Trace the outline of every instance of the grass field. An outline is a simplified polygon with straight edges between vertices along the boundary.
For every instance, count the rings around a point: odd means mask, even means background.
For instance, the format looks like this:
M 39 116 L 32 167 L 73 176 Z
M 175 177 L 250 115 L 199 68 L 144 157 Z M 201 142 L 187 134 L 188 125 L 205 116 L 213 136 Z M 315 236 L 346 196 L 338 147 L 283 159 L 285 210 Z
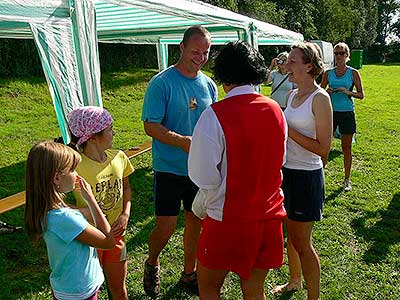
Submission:
M 360 70 L 366 96 L 364 100 L 356 100 L 356 110 L 358 130 L 354 147 L 353 171 L 352 175 L 353 191 L 344 194 L 340 185 L 343 179 L 342 158 L 339 140 L 334 141 L 326 172 L 326 199 L 323 220 L 315 225 L 314 242 L 321 259 L 322 273 L 322 299 L 393 300 L 400 298 L 400 196 L 399 188 L 400 167 L 400 65 L 366 65 Z M 59 135 L 58 127 L 45 79 L 39 78 L 26 78 L 20 79 L 0 78 L 0 199 L 23 190 L 24 167 L 27 153 L 33 143 L 43 139 L 51 139 Z M 44 242 L 37 247 L 32 246 L 25 233 L 0 234 L 0 299 L 52 299 L 48 281 L 49 270 Z M 114 148 L 126 149 L 147 140 L 140 119 L 143 94 L 148 81 L 156 71 L 139 69 L 124 72 L 103 74 L 102 83 L 104 104 L 114 117 L 116 133 Z M 128 288 L 131 299 L 147 299 L 142 289 L 143 262 L 147 252 L 147 238 L 154 224 L 152 197 L 152 183 L 151 154 L 147 153 L 132 161 L 136 169 L 130 180 L 133 191 L 132 210 L 127 237 L 129 257 Z M 162 299 L 198 299 L 182 292 L 176 285 L 180 275 L 183 254 L 182 245 L 182 226 L 182 219 L 176 233 L 161 256 Z M 231 274 L 226 280 L 223 290 L 223 299 L 241 299 L 238 278 Z M 269 272 L 265 289 L 269 289 L 274 285 L 288 280 L 288 269 L 286 264 L 281 269 Z M 23 226 L 23 207 L 0 216 L 0 220 L 19 226 Z M 267 299 L 306 299 L 305 290 L 277 297 L 267 294 Z M 100 293 L 100 299 L 108 299 L 103 289 Z M 264 87 L 262 92 L 269 94 L 269 88 Z

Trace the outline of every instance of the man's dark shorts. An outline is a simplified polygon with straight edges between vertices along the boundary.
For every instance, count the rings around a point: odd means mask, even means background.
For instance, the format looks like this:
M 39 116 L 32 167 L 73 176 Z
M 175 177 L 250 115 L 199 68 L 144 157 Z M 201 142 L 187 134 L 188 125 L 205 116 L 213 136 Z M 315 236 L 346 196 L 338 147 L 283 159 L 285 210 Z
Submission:
M 155 213 L 156 216 L 177 216 L 179 213 L 182 200 L 185 211 L 192 211 L 192 204 L 195 196 L 199 188 L 192 182 L 188 176 L 181 176 L 170 173 L 154 171 L 154 191 Z
M 342 134 L 352 134 L 356 133 L 356 124 L 355 115 L 354 111 L 348 111 L 346 112 L 333 112 L 333 132 L 335 132 L 336 128 L 339 127 L 339 132 Z
M 282 188 L 284 195 L 284 205 L 287 213 L 288 219 L 301 222 L 309 222 L 321 220 L 322 216 L 323 203 L 325 196 L 324 177 L 323 168 L 311 171 L 282 168 L 283 177 Z

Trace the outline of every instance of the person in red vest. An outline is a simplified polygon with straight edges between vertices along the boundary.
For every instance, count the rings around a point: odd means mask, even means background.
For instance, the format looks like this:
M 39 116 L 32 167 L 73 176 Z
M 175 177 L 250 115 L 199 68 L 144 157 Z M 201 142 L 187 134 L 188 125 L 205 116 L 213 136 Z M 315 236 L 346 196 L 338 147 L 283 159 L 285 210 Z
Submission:
M 278 104 L 274 101 L 257 93 L 253 87 L 265 80 L 267 69 L 263 58 L 259 52 L 243 41 L 227 43 L 215 59 L 214 76 L 215 80 L 221 83 L 227 95 L 223 100 L 213 104 L 203 112 L 195 128 L 189 153 L 189 177 L 200 188 L 192 208 L 194 213 L 202 219 L 202 229 L 197 253 L 198 263 L 198 279 L 200 298 L 209 300 L 220 299 L 220 291 L 226 276 L 230 271 L 239 275 L 244 299 L 264 299 L 264 283 L 268 270 L 278 268 L 283 264 L 283 241 L 282 222 L 286 215 L 283 205 L 283 195 L 280 188 L 282 179 L 281 170 L 284 161 L 287 132 L 284 116 Z

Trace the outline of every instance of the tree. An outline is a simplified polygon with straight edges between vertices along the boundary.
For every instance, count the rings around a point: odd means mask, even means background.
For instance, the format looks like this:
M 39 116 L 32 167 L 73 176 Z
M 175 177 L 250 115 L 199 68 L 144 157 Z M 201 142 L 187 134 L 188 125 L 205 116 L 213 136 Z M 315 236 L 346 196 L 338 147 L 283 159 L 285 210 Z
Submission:
M 377 36 L 378 13 L 377 2 L 376 0 L 360 0 L 355 3 L 357 10 L 357 12 L 354 17 L 354 27 L 350 39 L 346 39 L 351 48 L 367 48 L 373 44 Z
M 268 22 L 280 26 L 287 27 L 284 24 L 284 12 L 277 9 L 277 5 L 271 1 L 255 0 L 237 0 L 238 8 L 238 12 L 249 17 L 257 19 L 261 21 Z
M 272 1 L 254 0 L 205 0 L 201 1 L 204 2 L 239 13 L 258 20 L 274 24 L 280 26 L 284 25 L 284 12 L 277 10 L 276 5 Z
M 314 17 L 317 11 L 313 0 L 273 0 L 279 10 L 284 14 L 284 21 L 283 26 L 291 30 L 302 33 L 306 39 L 319 38 L 319 34 L 314 22 Z
M 400 39 L 400 17 L 399 17 L 396 22 L 392 25 L 392 33 L 399 41 Z M 400 12 L 398 13 L 399 15 L 400 13 Z
M 377 45 L 385 46 L 388 41 L 389 36 L 393 33 L 396 33 L 397 23 L 393 22 L 395 16 L 400 13 L 400 0 L 382 0 L 378 2 L 378 33 L 376 41 Z
M 216 6 L 230 10 L 236 12 L 238 12 L 237 0 L 203 0 L 202 2 L 208 3 L 213 5 Z

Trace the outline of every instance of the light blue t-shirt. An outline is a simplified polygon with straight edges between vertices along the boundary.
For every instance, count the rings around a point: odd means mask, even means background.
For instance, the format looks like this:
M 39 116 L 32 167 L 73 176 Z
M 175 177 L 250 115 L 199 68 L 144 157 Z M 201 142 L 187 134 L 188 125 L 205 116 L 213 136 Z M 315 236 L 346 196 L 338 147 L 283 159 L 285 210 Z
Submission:
M 79 211 L 69 208 L 61 208 L 48 211 L 47 217 L 47 225 L 46 230 L 43 235 L 47 248 L 49 262 L 51 270 L 50 281 L 55 297 L 60 300 L 71 300 L 86 299 L 96 292 L 105 279 L 98 259 L 96 250 L 93 248 L 74 239 L 89 225 L 84 216 Z
M 286 106 L 286 99 L 288 92 L 289 91 L 295 88 L 295 84 L 286 79 L 272 95 L 271 93 L 271 98 L 278 102 L 281 108 L 285 108 Z M 271 74 L 272 82 L 271 90 L 273 91 L 284 79 L 287 75 L 281 74 L 278 70 L 274 70 Z
M 182 135 L 191 136 L 195 126 L 202 112 L 213 103 L 217 101 L 217 88 L 214 82 L 208 77 L 201 72 L 194 78 L 183 76 L 173 65 L 167 69 L 156 75 L 151 79 L 145 95 L 142 116 L 142 121 L 160 123 L 168 129 Z M 153 138 L 152 150 L 153 162 L 153 167 L 156 171 L 172 173 L 176 175 L 184 176 L 188 176 L 187 161 L 188 156 L 184 151 L 179 148 L 164 144 Z
M 345 86 L 346 90 L 352 91 L 354 86 L 353 73 L 353 68 L 348 67 L 344 75 L 340 77 L 336 76 L 334 69 L 330 69 L 328 73 L 328 81 L 330 89 L 334 89 Z M 350 97 L 345 94 L 341 92 L 335 92 L 330 95 L 333 111 L 343 112 L 350 111 L 354 111 L 354 102 L 353 97 Z

